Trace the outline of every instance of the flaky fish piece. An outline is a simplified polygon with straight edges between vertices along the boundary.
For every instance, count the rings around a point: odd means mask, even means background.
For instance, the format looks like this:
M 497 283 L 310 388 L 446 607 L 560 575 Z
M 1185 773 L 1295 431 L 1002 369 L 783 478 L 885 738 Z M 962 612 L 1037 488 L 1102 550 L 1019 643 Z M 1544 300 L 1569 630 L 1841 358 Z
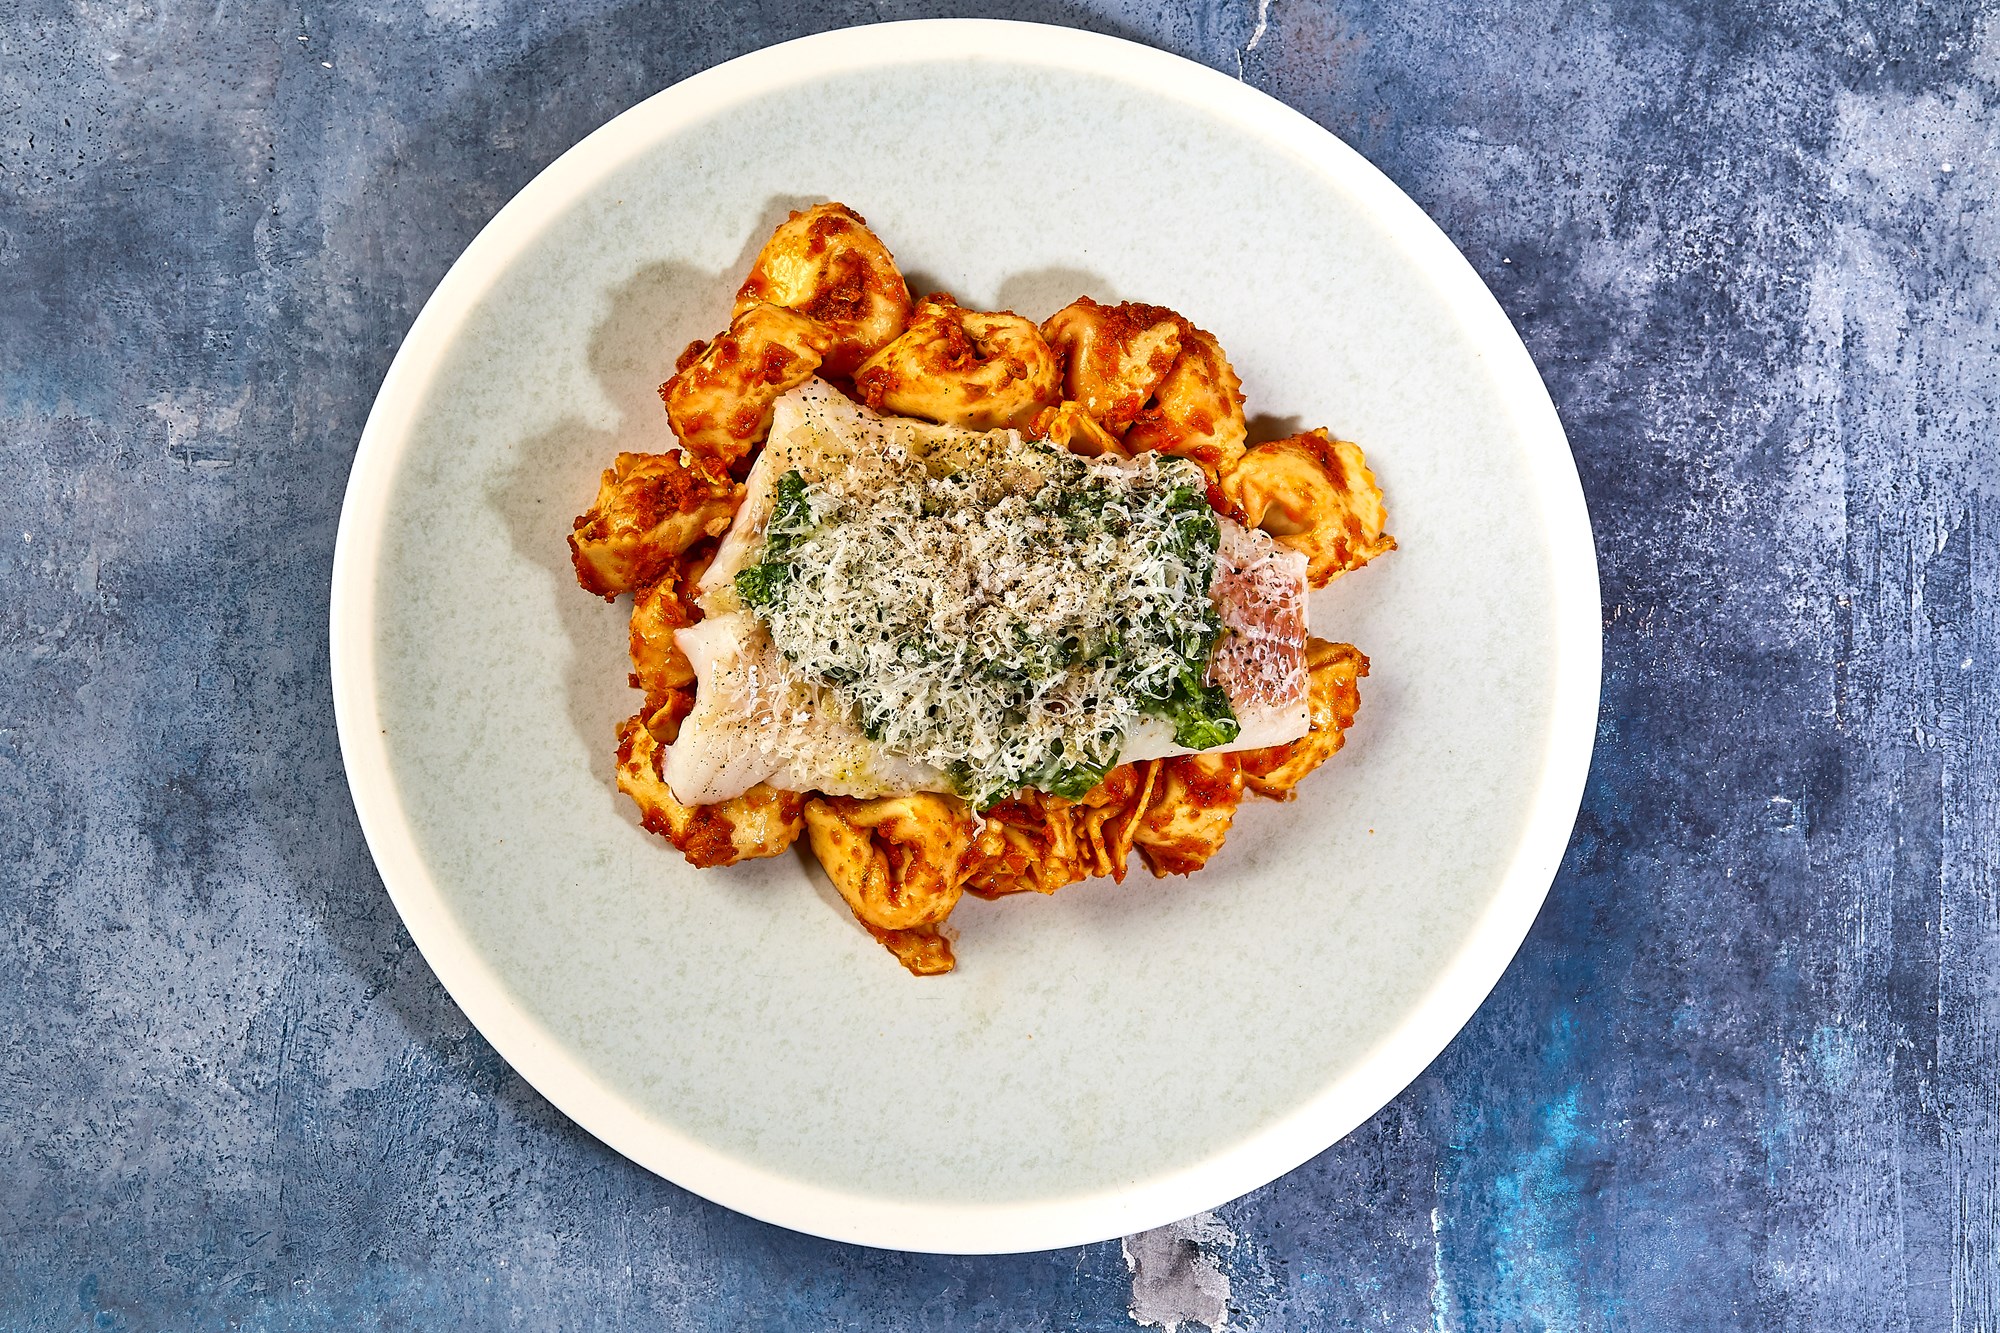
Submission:
M 762 552 L 779 477 L 795 469 L 809 481 L 853 465 L 862 452 L 894 447 L 922 457 L 985 447 L 1014 432 L 970 432 L 877 415 L 816 380 L 778 400 L 769 443 L 746 479 L 744 502 L 698 587 L 705 620 L 674 635 L 696 676 L 696 701 L 665 764 L 666 779 L 682 800 L 695 805 L 724 800 L 757 784 L 855 797 L 953 789 L 944 772 L 889 751 L 863 734 L 827 693 L 798 678 L 775 647 L 761 619 L 745 609 L 733 582 Z M 1227 693 L 1241 730 L 1224 750 L 1264 748 L 1294 740 L 1307 733 L 1305 560 L 1258 533 L 1225 519 L 1212 594 L 1226 631 L 1210 658 L 1210 679 Z M 1125 762 L 1194 753 L 1176 743 L 1170 722 L 1142 716 L 1128 728 L 1120 759 Z
M 619 725 L 617 785 L 639 808 L 643 827 L 671 842 L 694 867 L 703 868 L 732 865 L 744 860 L 776 856 L 788 849 L 804 829 L 802 795 L 760 783 L 723 802 L 691 806 L 677 800 L 665 782 L 660 768 L 664 748 L 645 719 L 634 716 Z

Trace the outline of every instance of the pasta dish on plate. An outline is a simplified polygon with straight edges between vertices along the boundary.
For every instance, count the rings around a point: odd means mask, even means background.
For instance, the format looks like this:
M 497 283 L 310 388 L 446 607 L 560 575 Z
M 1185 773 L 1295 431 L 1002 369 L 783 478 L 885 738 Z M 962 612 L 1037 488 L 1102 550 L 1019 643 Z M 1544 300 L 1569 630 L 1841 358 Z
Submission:
M 955 963 L 947 919 L 963 897 L 1052 892 L 1092 876 L 1122 881 L 1133 851 L 1156 876 L 1193 873 L 1219 851 L 1245 793 L 1283 801 L 1340 746 L 1357 713 L 1365 655 L 1308 634 L 1307 593 L 1393 549 L 1381 493 L 1359 447 L 1321 429 L 1249 445 L 1240 383 L 1215 337 L 1166 307 L 1078 299 L 1039 325 L 1011 312 L 968 311 L 942 292 L 914 301 L 890 253 L 853 210 L 832 202 L 791 214 L 759 252 L 723 333 L 688 347 L 660 392 L 679 451 L 618 455 L 568 540 L 580 586 L 608 600 L 631 594 L 630 678 L 644 705 L 618 728 L 617 783 L 654 831 L 700 868 L 783 854 L 802 836 L 860 924 L 917 976 L 949 972 Z

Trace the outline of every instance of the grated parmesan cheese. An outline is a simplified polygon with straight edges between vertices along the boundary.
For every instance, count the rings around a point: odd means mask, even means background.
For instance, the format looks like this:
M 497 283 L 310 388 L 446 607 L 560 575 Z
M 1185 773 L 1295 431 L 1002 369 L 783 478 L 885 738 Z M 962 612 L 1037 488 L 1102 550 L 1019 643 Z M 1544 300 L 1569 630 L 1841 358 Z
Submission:
M 890 438 L 813 477 L 787 472 L 767 529 L 763 562 L 738 572 L 735 583 L 767 624 L 772 643 L 805 685 L 834 697 L 865 734 L 893 753 L 937 769 L 982 803 L 1026 785 L 1085 788 L 1116 761 L 1134 722 L 1188 698 L 1221 741 L 1236 735 L 1227 697 L 1209 678 L 1209 656 L 1222 627 L 1212 595 L 1220 533 L 1198 465 L 1166 455 L 1089 459 L 1001 430 L 926 451 L 917 440 Z

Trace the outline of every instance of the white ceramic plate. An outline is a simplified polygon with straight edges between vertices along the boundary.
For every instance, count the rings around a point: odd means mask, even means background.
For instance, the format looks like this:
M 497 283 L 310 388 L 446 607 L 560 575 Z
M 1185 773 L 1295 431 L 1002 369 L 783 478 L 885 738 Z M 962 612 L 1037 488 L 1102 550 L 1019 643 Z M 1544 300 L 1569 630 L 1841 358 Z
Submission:
M 607 124 L 539 175 L 471 244 L 422 311 L 387 376 L 358 451 L 340 527 L 331 613 L 334 696 L 349 780 L 372 853 L 414 939 L 466 1015 L 536 1089 L 615 1149 L 701 1195 L 774 1223 L 842 1240 L 923 1251 L 991 1252 L 1063 1246 L 1128 1233 L 1214 1206 L 1279 1176 L 1361 1124 L 1436 1056 L 1501 975 L 1541 904 L 1574 820 L 1591 746 L 1599 677 L 1599 604 L 1588 516 L 1560 426 L 1528 355 L 1471 268 L 1414 205 L 1349 148 L 1278 102 L 1203 67 L 1121 40 L 1026 24 L 942 20 L 827 33 L 751 54 L 676 85 Z M 1316 633 L 1357 643 L 1374 661 L 1348 746 L 1287 805 L 1247 801 L 1224 851 L 1197 877 L 1103 883 L 959 908 L 958 972 L 914 980 L 856 926 L 801 855 L 700 873 L 639 827 L 612 783 L 613 726 L 637 707 L 624 681 L 625 612 L 574 587 L 563 539 L 616 451 L 669 447 L 655 388 L 689 338 L 714 334 L 754 251 L 788 208 L 829 197 L 857 207 L 893 249 L 916 286 L 1041 318 L 1079 293 L 1172 305 L 1218 335 L 1243 378 L 1254 430 L 1268 436 L 1320 423 L 1366 446 L 1403 549 L 1337 584 L 1312 607 Z

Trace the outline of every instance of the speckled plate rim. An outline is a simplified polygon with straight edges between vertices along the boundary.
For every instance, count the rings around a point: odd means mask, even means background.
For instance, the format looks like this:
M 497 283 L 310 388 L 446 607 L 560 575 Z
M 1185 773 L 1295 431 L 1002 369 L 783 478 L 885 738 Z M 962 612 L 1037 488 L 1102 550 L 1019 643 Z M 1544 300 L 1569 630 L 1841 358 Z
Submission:
M 837 1240 L 894 1249 L 947 1253 L 1002 1253 L 1057 1248 L 1133 1233 L 1215 1207 L 1274 1180 L 1327 1148 L 1385 1106 L 1443 1050 L 1495 985 L 1530 928 L 1559 865 L 1578 811 L 1595 734 L 1601 667 L 1600 607 L 1594 544 L 1579 479 L 1561 425 L 1532 360 L 1494 298 L 1446 236 L 1391 181 L 1330 133 L 1264 93 L 1183 58 L 1117 38 L 1026 22 L 951 19 L 902 22 L 825 32 L 750 53 L 675 84 L 597 129 L 538 175 L 479 233 L 435 289 L 394 358 L 362 434 L 344 500 L 333 563 L 330 645 L 333 700 L 347 777 L 366 841 L 390 895 L 417 946 L 460 1009 L 516 1071 L 574 1121 L 625 1156 L 701 1196 L 770 1223 Z M 418 410 L 469 313 L 524 250 L 581 195 L 655 144 L 725 109 L 810 80 L 905 64 L 980 57 L 1144 88 L 1207 112 L 1329 178 L 1394 231 L 1476 345 L 1521 437 L 1553 555 L 1553 713 L 1524 832 L 1491 902 L 1434 985 L 1370 1055 L 1292 1113 L 1222 1152 L 1179 1170 L 1096 1195 L 998 1205 L 899 1201 L 853 1195 L 779 1176 L 653 1121 L 607 1085 L 520 1006 L 456 920 L 418 848 L 390 762 L 376 689 L 376 589 L 390 499 Z

